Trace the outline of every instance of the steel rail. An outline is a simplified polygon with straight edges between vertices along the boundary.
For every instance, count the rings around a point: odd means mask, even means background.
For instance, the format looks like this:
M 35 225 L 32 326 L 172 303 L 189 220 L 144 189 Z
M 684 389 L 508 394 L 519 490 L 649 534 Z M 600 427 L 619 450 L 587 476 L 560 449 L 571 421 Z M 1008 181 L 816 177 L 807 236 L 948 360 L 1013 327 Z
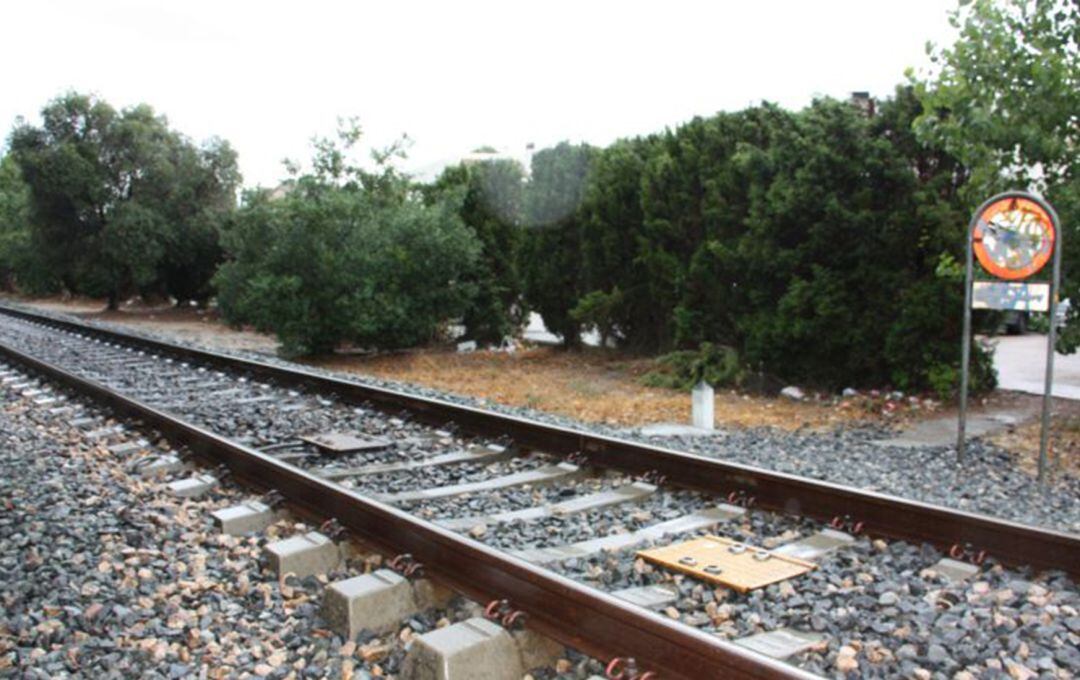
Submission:
M 605 660 L 618 656 L 635 658 L 644 668 L 656 671 L 659 677 L 692 680 L 707 678 L 817 678 L 811 674 L 635 606 L 420 519 L 308 473 L 299 468 L 207 430 L 127 396 L 96 381 L 84 378 L 0 342 L 0 356 L 94 399 L 121 416 L 133 419 L 159 432 L 174 445 L 186 447 L 195 454 L 227 466 L 235 476 L 264 489 L 273 489 L 308 513 L 333 518 L 360 537 L 391 554 L 408 553 L 430 570 L 435 579 L 479 602 L 505 598 L 527 614 L 529 627 L 591 656 Z
M 266 381 L 328 393 L 350 402 L 369 402 L 385 410 L 406 410 L 417 419 L 437 426 L 451 421 L 470 433 L 492 436 L 510 436 L 522 448 L 566 455 L 582 453 L 591 465 L 615 468 L 631 474 L 660 473 L 672 484 L 725 496 L 733 491 L 755 497 L 757 505 L 772 510 L 826 521 L 839 517 L 862 523 L 863 531 L 869 535 L 935 545 L 946 551 L 953 546 L 970 546 L 1006 564 L 1064 571 L 1075 577 L 1080 576 L 1080 536 L 889 495 L 593 433 L 325 375 L 308 370 L 184 346 L 16 308 L 0 305 L 1 313 L 87 335 L 163 353 L 228 370 L 242 370 Z

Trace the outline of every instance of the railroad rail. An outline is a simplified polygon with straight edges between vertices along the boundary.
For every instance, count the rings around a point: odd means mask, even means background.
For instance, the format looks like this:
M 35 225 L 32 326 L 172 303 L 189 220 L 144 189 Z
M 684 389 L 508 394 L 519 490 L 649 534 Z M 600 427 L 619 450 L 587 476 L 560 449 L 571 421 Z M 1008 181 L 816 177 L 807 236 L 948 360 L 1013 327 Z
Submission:
M 310 513 L 333 517 L 356 534 L 392 554 L 408 553 L 429 567 L 440 581 L 476 600 L 508 599 L 528 614 L 530 627 L 596 658 L 634 656 L 642 666 L 661 672 L 664 678 L 745 677 L 808 677 L 799 669 L 690 628 L 418 518 L 263 452 L 228 438 L 6 343 L 0 343 L 0 355 L 104 403 L 122 415 L 137 419 L 207 459 L 228 465 L 231 471 L 253 485 L 274 490 Z M 478 435 L 510 436 L 521 449 L 576 456 L 575 461 L 654 478 L 665 477 L 670 483 L 724 497 L 754 496 L 759 507 L 825 521 L 844 516 L 870 535 L 933 544 L 943 548 L 971 546 L 1009 564 L 1080 573 L 1080 537 L 917 502 L 585 432 L 319 374 L 312 371 L 178 345 L 2 305 L 0 314 L 65 331 L 225 370 L 237 371 L 285 386 L 302 388 L 353 403 L 370 403 L 388 411 L 408 411 L 415 419 L 439 426 L 451 421 L 459 428 Z
M 752 496 L 759 507 L 827 522 L 837 517 L 852 517 L 868 535 L 934 545 L 946 551 L 957 545 L 971 546 L 1006 564 L 1029 566 L 1039 569 L 1058 569 L 1080 577 L 1080 536 L 864 490 L 569 428 L 309 371 L 116 331 L 0 304 L 0 313 L 135 347 L 168 354 L 224 370 L 241 370 L 264 380 L 333 395 L 348 402 L 371 403 L 387 411 L 406 411 L 418 420 L 437 426 L 450 422 L 473 434 L 512 438 L 519 446 L 565 455 L 578 455 L 587 463 L 638 475 L 647 474 L 660 475 L 673 484 L 725 497 L 736 494 Z

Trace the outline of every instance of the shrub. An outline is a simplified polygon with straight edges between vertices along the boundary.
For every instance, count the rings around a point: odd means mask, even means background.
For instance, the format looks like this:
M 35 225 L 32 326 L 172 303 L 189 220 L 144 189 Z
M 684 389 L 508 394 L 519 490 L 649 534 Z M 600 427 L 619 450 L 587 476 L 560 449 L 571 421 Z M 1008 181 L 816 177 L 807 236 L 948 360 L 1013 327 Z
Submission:
M 969 376 L 969 393 L 979 393 L 993 390 L 997 384 L 997 375 L 993 365 L 993 348 L 974 341 L 972 348 Z M 961 374 L 959 363 L 953 364 L 939 362 L 930 364 L 926 371 L 926 382 L 941 401 L 953 400 L 959 393 Z
M 581 324 L 605 327 L 623 346 L 650 352 L 689 351 L 667 355 L 671 362 L 693 361 L 703 341 L 732 348 L 743 363 L 763 375 L 830 388 L 895 385 L 911 391 L 929 387 L 931 366 L 939 383 L 945 367 L 959 360 L 963 282 L 949 277 L 962 250 L 969 209 L 961 191 L 970 174 L 943 146 L 918 140 L 910 127 L 922 110 L 911 88 L 901 87 L 870 116 L 845 102 L 823 99 L 796 113 L 768 105 L 693 120 L 659 135 L 617 142 L 606 149 L 592 151 L 587 172 L 572 162 L 566 145 L 536 153 L 527 197 L 582 195 L 582 206 L 573 212 L 560 202 L 565 219 L 530 234 L 522 265 L 527 274 L 526 296 L 551 329 L 571 342 Z M 569 191 L 552 178 L 585 177 L 584 192 Z
M 579 347 L 581 326 L 570 314 L 582 293 L 582 221 L 581 206 L 594 149 L 587 145 L 572 145 L 564 142 L 552 148 L 539 151 L 532 157 L 530 180 L 525 192 L 525 230 L 520 258 L 523 287 L 528 305 L 541 315 L 548 329 L 562 338 L 567 347 Z
M 656 369 L 643 376 L 642 381 L 646 386 L 688 390 L 703 380 L 714 386 L 734 386 L 739 384 L 744 374 L 737 351 L 730 347 L 706 342 L 701 344 L 697 350 L 684 350 L 669 353 L 655 359 Z
M 376 200 L 364 190 L 323 185 L 307 181 L 285 198 L 274 202 L 258 197 L 239 212 L 223 240 L 233 259 L 221 267 L 215 279 L 223 316 L 233 324 L 251 324 L 261 331 L 276 333 L 285 355 L 328 353 L 344 340 L 368 348 L 402 348 L 431 341 L 442 321 L 462 315 L 472 297 L 472 288 L 460 281 L 477 260 L 479 244 L 457 215 L 457 206 L 445 203 L 428 206 L 411 199 L 389 203 Z
M 602 291 L 594 291 L 582 297 L 570 312 L 570 316 L 586 329 L 596 329 L 600 336 L 600 347 L 606 347 L 616 332 L 619 318 L 618 313 L 624 302 L 624 295 L 617 286 L 609 294 Z

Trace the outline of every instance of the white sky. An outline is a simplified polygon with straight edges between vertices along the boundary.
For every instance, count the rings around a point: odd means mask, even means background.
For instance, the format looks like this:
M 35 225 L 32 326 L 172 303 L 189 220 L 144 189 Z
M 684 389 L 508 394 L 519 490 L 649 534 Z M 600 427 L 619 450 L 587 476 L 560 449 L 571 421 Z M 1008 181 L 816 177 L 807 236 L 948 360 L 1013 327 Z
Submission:
M 956 0 L 732 0 L 705 2 L 498 1 L 293 2 L 18 0 L 0 6 L 0 132 L 5 136 L 17 114 L 34 120 L 46 101 L 68 89 L 94 92 L 119 108 L 145 101 L 167 116 L 174 127 L 197 140 L 218 134 L 236 147 L 246 184 L 274 185 L 284 174 L 281 158 L 308 159 L 311 135 L 332 133 L 338 116 L 359 115 L 369 143 L 381 145 L 406 132 L 415 141 L 405 168 L 424 174 L 484 143 L 517 154 L 531 141 L 539 148 L 566 139 L 604 145 L 618 137 L 652 132 L 699 115 L 742 108 L 766 99 L 796 109 L 820 94 L 846 98 L 853 89 L 887 96 L 909 66 L 925 67 L 925 41 L 952 42 L 946 16 Z

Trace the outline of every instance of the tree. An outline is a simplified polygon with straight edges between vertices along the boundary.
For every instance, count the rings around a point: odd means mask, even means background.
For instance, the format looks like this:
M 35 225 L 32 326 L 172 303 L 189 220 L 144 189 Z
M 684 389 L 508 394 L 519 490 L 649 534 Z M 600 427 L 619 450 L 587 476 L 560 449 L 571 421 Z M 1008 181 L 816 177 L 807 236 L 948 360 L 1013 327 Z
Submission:
M 963 2 L 950 21 L 961 32 L 955 44 L 945 50 L 927 46 L 937 67 L 928 79 L 915 83 L 924 111 L 915 124 L 921 138 L 938 142 L 974 172 L 969 186 L 974 199 L 1009 182 L 1053 188 L 1076 179 L 1080 164 L 1080 5 L 1070 0 L 979 0 Z
M 292 190 L 283 198 L 271 200 L 265 192 L 250 194 L 222 238 L 230 258 L 215 276 L 222 313 L 231 324 L 251 324 L 260 330 L 277 334 L 286 355 L 328 353 L 344 341 L 371 348 L 401 348 L 432 341 L 442 323 L 463 314 L 472 299 L 473 287 L 464 280 L 474 268 L 481 247 L 473 233 L 460 221 L 460 204 L 447 199 L 426 205 L 410 188 L 410 183 L 389 164 L 389 155 L 380 155 L 374 172 L 350 163 L 345 152 L 359 139 L 358 128 L 345 128 L 339 143 L 318 139 L 312 172 L 296 179 Z
M 919 80 L 910 73 L 925 111 L 915 123 L 919 138 L 942 146 L 972 171 L 965 195 L 969 211 L 996 191 L 1007 188 L 1028 188 L 1040 191 L 1056 206 L 1065 227 L 1063 296 L 1080 298 L 1080 50 L 1080 5 L 1073 0 L 976 0 L 962 4 L 950 20 L 961 32 L 954 45 L 943 49 L 927 46 L 936 67 Z M 1072 352 L 1080 345 L 1080 312 L 1074 308 L 1058 349 Z
M 582 204 L 582 268 L 583 290 L 591 291 L 576 304 L 578 310 L 587 298 L 592 297 L 589 316 L 595 316 L 594 311 L 603 311 L 603 319 L 592 319 L 592 323 L 607 330 L 606 337 L 644 349 L 655 345 L 655 338 L 668 323 L 668 312 L 661 306 L 652 304 L 648 277 L 639 255 L 644 235 L 644 216 L 640 198 L 645 165 L 656 142 L 656 137 L 615 141 L 609 148 L 595 151 Z M 575 317 L 585 324 L 584 308 Z
M 542 150 L 533 155 L 530 180 L 525 193 L 526 232 L 521 261 L 526 300 L 542 317 L 548 329 L 560 336 L 567 347 L 580 346 L 581 325 L 570 313 L 583 293 L 582 284 L 581 207 L 594 149 L 587 145 L 574 145 L 564 142 L 552 148 Z
M 216 244 L 217 221 L 233 207 L 239 178 L 235 155 L 226 143 L 216 140 L 201 150 L 169 127 L 166 119 L 144 104 L 119 112 L 93 96 L 69 93 L 49 103 L 42 111 L 42 127 L 21 123 L 11 134 L 11 150 L 30 189 L 30 220 L 34 245 L 70 292 L 107 296 L 112 309 L 122 295 L 159 290 L 181 298 L 206 297 L 208 277 L 219 255 Z
M 464 278 L 475 287 L 475 294 L 464 316 L 466 337 L 488 344 L 499 344 L 524 322 L 527 311 L 522 298 L 522 285 L 519 270 L 519 255 L 522 239 L 522 210 L 524 171 L 516 161 L 498 159 L 461 165 L 447 168 L 433 184 L 426 188 L 429 203 L 452 200 L 461 202 L 460 217 L 479 239 L 481 251 L 476 268 Z
M 171 228 L 167 230 L 165 253 L 159 264 L 160 284 L 179 303 L 190 300 L 205 303 L 214 293 L 211 283 L 212 278 L 224 258 L 224 252 L 220 244 L 220 231 L 236 207 L 236 190 L 240 182 L 236 153 L 226 141 L 212 137 L 200 149 L 186 144 L 176 150 L 176 168 L 169 198 L 162 207 L 168 216 Z
M 769 104 L 691 121 L 661 135 L 625 140 L 592 152 L 580 207 L 570 211 L 563 203 L 561 229 L 531 231 L 524 264 L 533 279 L 527 292 L 551 329 L 561 323 L 570 338 L 583 323 L 626 346 L 652 352 L 670 352 L 678 365 L 717 364 L 715 376 L 737 381 L 749 369 L 826 386 L 895 384 L 904 388 L 942 387 L 959 361 L 959 293 L 950 268 L 939 266 L 962 255 L 964 210 L 959 194 L 969 175 L 965 166 L 942 148 L 915 138 L 910 125 L 922 110 L 910 87 L 879 103 L 877 115 L 870 117 L 845 102 L 822 100 L 795 114 Z M 540 157 L 528 190 L 537 201 L 550 189 L 561 201 L 576 194 L 556 181 L 569 153 L 564 147 L 561 166 L 552 154 Z M 980 387 L 990 384 L 992 376 L 985 371 L 976 376 Z
M 47 266 L 43 263 L 32 243 L 29 221 L 29 190 L 23 179 L 13 156 L 9 154 L 0 158 L 0 289 L 10 291 L 18 290 L 31 293 L 49 293 L 55 290 L 57 283 Z

